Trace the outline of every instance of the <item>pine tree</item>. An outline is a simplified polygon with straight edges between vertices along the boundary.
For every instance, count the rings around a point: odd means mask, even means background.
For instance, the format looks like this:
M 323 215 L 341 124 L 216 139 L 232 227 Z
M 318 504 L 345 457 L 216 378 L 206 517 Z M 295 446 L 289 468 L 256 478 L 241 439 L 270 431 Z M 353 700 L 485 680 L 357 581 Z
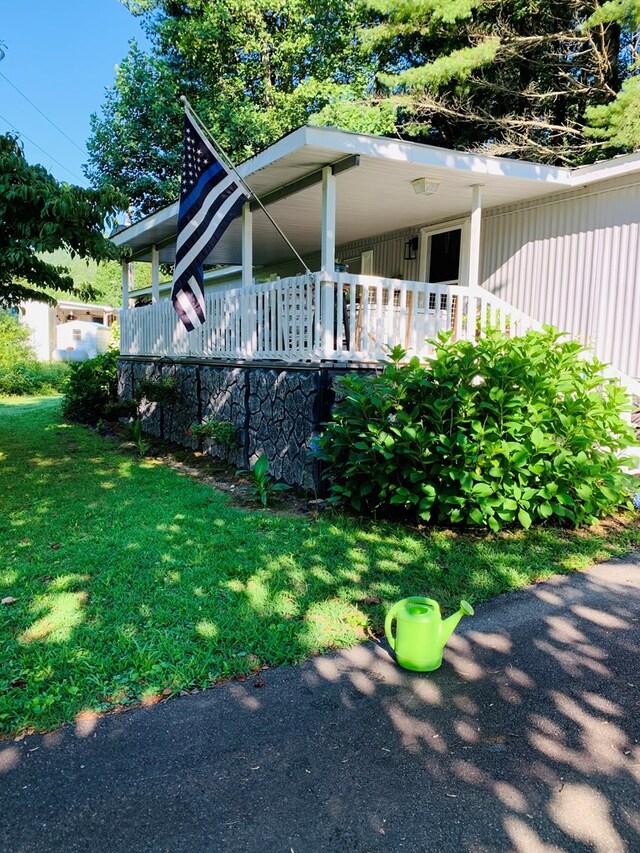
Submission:
M 639 132 L 636 118 L 627 111 L 630 101 L 636 102 L 638 88 L 635 80 L 640 14 L 639 0 L 613 0 L 602 5 L 594 0 L 491 0 L 366 0 L 373 19 L 361 29 L 362 44 L 379 69 L 369 95 L 359 108 L 369 113 L 373 107 L 395 116 L 396 131 L 420 140 L 453 148 L 478 149 L 494 153 L 568 165 L 599 157 L 607 146 L 636 146 Z M 589 119 L 597 129 L 590 133 L 587 127 Z

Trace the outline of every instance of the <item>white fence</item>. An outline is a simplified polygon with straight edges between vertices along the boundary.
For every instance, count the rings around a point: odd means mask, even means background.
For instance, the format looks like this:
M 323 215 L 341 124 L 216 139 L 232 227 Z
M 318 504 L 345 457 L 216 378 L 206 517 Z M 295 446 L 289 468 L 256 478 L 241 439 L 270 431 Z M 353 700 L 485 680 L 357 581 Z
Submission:
M 206 296 L 206 323 L 189 334 L 181 324 L 169 300 L 121 312 L 121 353 L 137 355 L 274 360 L 293 362 L 325 359 L 340 361 L 375 361 L 385 356 L 385 347 L 400 344 L 412 354 L 429 355 L 431 350 L 426 341 L 444 330 L 451 330 L 455 339 L 475 340 L 490 324 L 513 336 L 523 334 L 530 328 L 539 328 L 538 323 L 482 288 L 471 289 L 454 283 L 425 283 L 342 273 L 335 276 L 335 281 L 323 281 L 320 274 L 285 278 L 244 289 L 240 288 L 208 292 Z

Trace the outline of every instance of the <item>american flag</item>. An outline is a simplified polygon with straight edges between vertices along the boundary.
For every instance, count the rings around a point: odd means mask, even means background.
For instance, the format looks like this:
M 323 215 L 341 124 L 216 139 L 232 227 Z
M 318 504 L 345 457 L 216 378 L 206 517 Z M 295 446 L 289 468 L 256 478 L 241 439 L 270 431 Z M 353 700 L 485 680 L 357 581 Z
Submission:
M 202 134 L 189 113 L 185 110 L 184 154 L 172 295 L 173 305 L 188 332 L 205 323 L 205 309 L 203 271 L 203 263 L 248 198 L 244 188 L 219 160 L 214 149 Z

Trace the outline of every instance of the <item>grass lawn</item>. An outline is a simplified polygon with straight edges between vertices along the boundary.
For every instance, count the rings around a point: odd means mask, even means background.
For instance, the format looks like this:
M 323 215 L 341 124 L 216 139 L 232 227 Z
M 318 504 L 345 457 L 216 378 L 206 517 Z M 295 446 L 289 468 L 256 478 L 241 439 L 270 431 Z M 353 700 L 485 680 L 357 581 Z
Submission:
M 322 650 L 353 644 L 381 627 L 387 605 L 408 594 L 428 594 L 440 600 L 447 612 L 464 596 L 474 603 L 561 571 L 569 571 L 629 550 L 640 542 L 638 522 L 630 518 L 582 532 L 546 530 L 479 536 L 436 530 L 422 533 L 397 526 L 356 522 L 336 516 L 312 517 L 233 508 L 227 496 L 153 460 L 139 460 L 90 430 L 61 422 L 59 398 L 5 400 L 0 401 L 0 544 L 0 598 L 17 599 L 0 606 L 0 733 L 15 734 L 31 728 L 46 730 L 75 719 L 82 711 L 99 711 L 134 704 L 249 672 L 259 666 L 290 663 Z

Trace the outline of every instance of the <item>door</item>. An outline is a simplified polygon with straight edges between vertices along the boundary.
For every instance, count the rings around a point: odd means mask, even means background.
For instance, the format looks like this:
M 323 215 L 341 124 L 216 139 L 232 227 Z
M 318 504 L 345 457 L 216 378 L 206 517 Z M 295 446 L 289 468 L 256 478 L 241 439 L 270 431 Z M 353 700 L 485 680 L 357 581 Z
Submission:
M 433 228 L 425 228 L 422 233 L 422 252 L 421 263 L 422 277 L 431 287 L 427 286 L 425 294 L 418 293 L 417 313 L 426 314 L 428 336 L 433 337 L 441 330 L 454 328 L 458 297 L 452 294 L 447 285 L 458 285 L 466 283 L 467 275 L 466 260 L 468 239 L 468 224 L 463 221 Z

